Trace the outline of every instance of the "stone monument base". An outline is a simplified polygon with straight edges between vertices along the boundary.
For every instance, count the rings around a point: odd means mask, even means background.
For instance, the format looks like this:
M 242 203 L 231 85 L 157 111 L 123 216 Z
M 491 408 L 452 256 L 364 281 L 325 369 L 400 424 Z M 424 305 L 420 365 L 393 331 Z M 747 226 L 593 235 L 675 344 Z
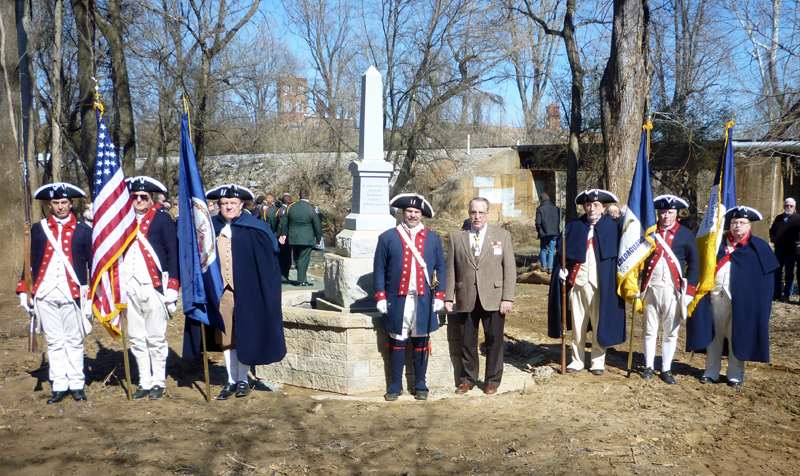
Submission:
M 381 319 L 378 315 L 336 312 L 296 307 L 283 307 L 283 313 L 287 355 L 281 362 L 265 366 L 259 366 L 257 372 L 259 377 L 291 385 L 345 394 L 354 394 L 386 391 L 389 365 L 387 361 L 386 338 Z M 455 374 L 454 363 L 458 365 L 460 343 L 445 323 L 441 328 L 431 335 L 432 353 L 429 360 L 427 376 L 427 383 L 430 388 L 444 388 L 453 389 L 455 385 Z M 410 349 L 407 360 L 404 391 L 413 386 L 413 368 Z M 456 354 L 451 356 L 451 348 Z
M 324 297 L 322 301 L 331 305 L 324 308 L 331 310 L 354 311 L 354 312 L 371 311 L 375 309 L 374 293 L 372 273 L 373 269 L 373 258 L 352 258 L 326 252 L 325 257 Z

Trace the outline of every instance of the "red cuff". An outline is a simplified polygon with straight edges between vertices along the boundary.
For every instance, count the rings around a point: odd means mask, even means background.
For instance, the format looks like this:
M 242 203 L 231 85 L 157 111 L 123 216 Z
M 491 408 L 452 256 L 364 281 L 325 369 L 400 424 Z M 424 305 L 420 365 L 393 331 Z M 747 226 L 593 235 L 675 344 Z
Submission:
M 16 294 L 25 293 L 27 292 L 27 288 L 26 288 L 24 280 L 20 280 L 17 285 L 15 292 Z
M 384 291 L 376 291 L 374 295 L 374 297 L 376 301 L 385 300 L 386 298 L 386 292 Z
M 443 300 L 445 299 L 445 292 L 443 291 L 436 291 L 434 294 L 434 298 L 436 299 Z
M 167 287 L 168 289 L 172 289 L 177 291 L 180 287 L 180 283 L 178 279 L 176 278 L 169 278 L 168 280 Z
M 693 297 L 694 296 L 695 296 L 697 290 L 697 286 L 696 285 L 688 284 L 686 290 L 686 294 Z

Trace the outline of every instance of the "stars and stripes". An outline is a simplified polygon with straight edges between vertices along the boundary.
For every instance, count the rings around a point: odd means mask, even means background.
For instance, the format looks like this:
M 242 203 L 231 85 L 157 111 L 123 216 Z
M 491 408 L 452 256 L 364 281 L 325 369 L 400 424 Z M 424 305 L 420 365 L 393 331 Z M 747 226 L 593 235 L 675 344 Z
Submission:
M 98 126 L 95 167 L 93 178 L 93 207 L 94 221 L 92 233 L 92 248 L 93 254 L 90 297 L 94 314 L 105 328 L 113 335 L 120 334 L 119 313 L 125 306 L 120 280 L 120 260 L 124 251 L 136 236 L 137 225 L 131 200 L 124 179 L 119 157 L 101 113 L 96 111 Z

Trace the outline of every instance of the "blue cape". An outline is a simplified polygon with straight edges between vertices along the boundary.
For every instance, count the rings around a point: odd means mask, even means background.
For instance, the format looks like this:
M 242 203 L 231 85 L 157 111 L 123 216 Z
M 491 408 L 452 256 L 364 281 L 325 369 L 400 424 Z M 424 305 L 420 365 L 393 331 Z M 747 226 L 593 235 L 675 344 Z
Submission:
M 732 337 L 734 354 L 739 360 L 748 361 L 769 362 L 769 320 L 771 311 L 774 281 L 774 273 L 778 266 L 777 259 L 767 243 L 763 240 L 751 235 L 747 245 L 737 249 L 731 255 L 731 262 L 730 290 L 732 298 Z M 704 296 L 698 304 L 693 315 L 687 319 L 686 326 L 687 330 L 686 351 L 698 351 L 706 349 L 714 337 L 715 333 L 710 294 Z M 724 254 L 725 242 L 723 240 L 717 255 L 718 261 Z
M 593 245 L 598 268 L 599 318 L 597 333 L 599 343 L 604 347 L 616 345 L 625 341 L 626 326 L 624 301 L 616 294 L 616 270 L 620 231 L 618 223 L 604 214 L 595 226 Z M 567 269 L 572 269 L 573 264 L 585 262 L 586 246 L 589 230 L 589 226 L 584 216 L 567 224 L 565 228 L 566 258 Z M 552 338 L 561 338 L 561 324 L 561 283 L 556 270 L 552 273 L 548 301 L 548 336 Z M 557 252 L 554 264 L 561 267 L 561 239 L 560 235 L 557 241 Z M 570 309 L 568 308 L 567 328 L 571 328 Z M 569 293 L 571 286 L 567 285 Z
M 234 339 L 239 361 L 249 365 L 264 365 L 282 360 L 286 353 L 281 306 L 281 276 L 277 259 L 278 245 L 276 238 L 266 223 L 251 215 L 244 213 L 232 223 L 232 236 L 233 276 L 235 292 L 234 301 Z M 200 357 L 201 353 L 199 323 L 187 318 L 184 336 L 184 358 Z M 218 214 L 212 218 L 217 236 L 225 223 Z M 220 350 L 212 345 L 215 340 L 207 339 L 208 350 Z

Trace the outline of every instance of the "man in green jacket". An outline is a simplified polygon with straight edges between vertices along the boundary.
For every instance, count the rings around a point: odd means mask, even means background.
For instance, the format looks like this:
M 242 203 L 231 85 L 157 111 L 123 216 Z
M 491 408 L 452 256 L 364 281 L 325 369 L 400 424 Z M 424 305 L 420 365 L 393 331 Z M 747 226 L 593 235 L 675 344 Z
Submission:
M 320 220 L 315 207 L 307 200 L 308 192 L 302 189 L 299 193 L 300 200 L 289 205 L 280 221 L 279 243 L 290 245 L 297 272 L 297 286 L 311 286 L 307 279 L 307 273 L 312 249 L 320 240 L 322 236 Z

